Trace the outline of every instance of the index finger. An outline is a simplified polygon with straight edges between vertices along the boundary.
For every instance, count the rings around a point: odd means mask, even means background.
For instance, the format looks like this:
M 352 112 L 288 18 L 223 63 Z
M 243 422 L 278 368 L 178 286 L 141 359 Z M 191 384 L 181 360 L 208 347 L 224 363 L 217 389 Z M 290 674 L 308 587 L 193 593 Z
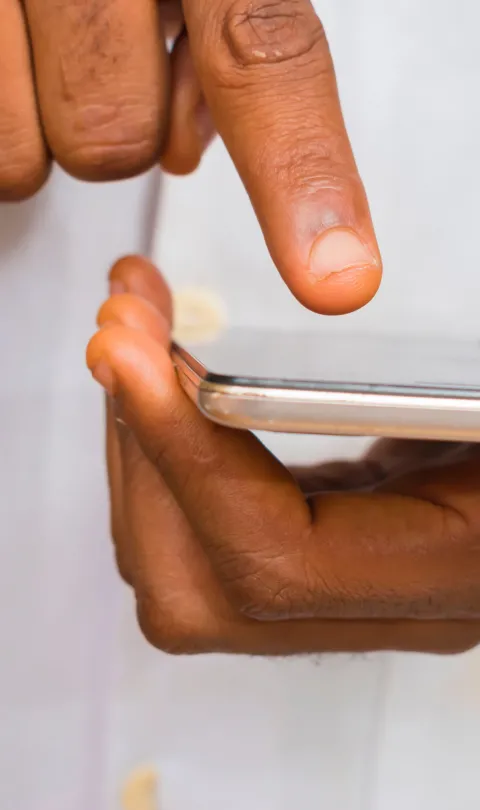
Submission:
M 248 191 L 274 262 L 293 293 L 308 309 L 327 314 L 337 314 L 357 309 L 373 297 L 381 280 L 381 263 L 365 193 L 357 169 L 343 121 L 332 62 L 324 30 L 309 0 L 184 0 L 184 10 L 193 58 L 217 128 L 225 143 Z

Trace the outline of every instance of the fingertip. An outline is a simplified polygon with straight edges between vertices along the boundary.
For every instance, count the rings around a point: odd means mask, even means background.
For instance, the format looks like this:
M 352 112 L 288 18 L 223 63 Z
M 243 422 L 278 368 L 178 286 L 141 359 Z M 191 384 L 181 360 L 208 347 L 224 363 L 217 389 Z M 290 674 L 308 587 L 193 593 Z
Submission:
M 137 254 L 128 254 L 121 257 L 112 265 L 109 275 L 110 280 L 123 277 L 125 273 L 134 272 L 138 271 L 156 269 L 152 262 L 147 258 Z
M 328 315 L 342 315 L 351 313 L 362 308 L 374 298 L 380 286 L 382 277 L 382 269 L 378 266 L 368 266 L 359 268 L 351 268 L 338 272 L 332 273 L 324 278 L 319 280 L 308 277 L 294 289 L 294 293 L 300 302 L 307 308 L 319 314 Z
M 125 391 L 142 390 L 147 398 L 153 396 L 158 387 L 166 381 L 171 382 L 176 378 L 169 352 L 147 333 L 122 324 L 110 322 L 101 328 L 90 340 L 86 352 L 87 367 L 99 383 L 104 384 L 98 377 L 97 370 L 107 367 L 111 370 L 115 383 L 115 390 L 119 387 Z
M 95 368 L 102 362 L 106 361 L 110 356 L 110 349 L 111 341 L 117 342 L 123 338 L 123 333 L 126 329 L 121 324 L 104 324 L 92 337 L 87 344 L 86 353 L 86 364 L 91 373 L 94 374 Z
M 148 334 L 161 345 L 168 347 L 170 343 L 170 329 L 169 324 L 163 314 L 148 301 L 130 293 L 119 293 L 112 296 L 103 303 L 97 315 L 97 323 L 100 327 L 107 323 L 116 322 L 132 328 L 141 330 Z
M 171 324 L 173 316 L 172 300 L 168 285 L 155 265 L 148 259 L 139 255 L 128 255 L 116 261 L 111 270 L 109 276 L 110 290 L 112 295 L 128 292 L 146 300 L 151 304 L 166 318 L 167 322 Z
M 194 109 L 180 111 L 177 117 L 178 121 L 173 120 L 165 148 L 160 160 L 160 164 L 165 172 L 175 176 L 185 176 L 194 172 L 200 164 L 205 153 L 216 136 L 216 131 L 209 108 L 202 97 Z
M 350 313 L 362 307 L 372 299 L 378 290 L 382 276 L 381 261 L 375 241 L 370 233 L 368 240 L 353 229 L 337 225 L 322 231 L 315 239 L 309 251 L 308 263 L 299 279 L 298 271 L 294 279 L 300 281 L 300 291 L 309 308 L 321 314 L 337 315 Z
M 182 177 L 193 173 L 199 167 L 203 153 L 198 136 L 192 123 L 187 121 L 181 129 L 177 128 L 173 129 L 160 159 L 160 165 L 164 172 L 173 176 Z
M 168 173 L 181 176 L 194 172 L 200 163 L 203 155 L 214 136 L 215 129 L 209 108 L 204 97 L 199 79 L 192 59 L 189 40 L 186 35 L 182 35 L 177 41 L 171 55 L 171 104 L 168 133 L 161 157 L 161 166 Z

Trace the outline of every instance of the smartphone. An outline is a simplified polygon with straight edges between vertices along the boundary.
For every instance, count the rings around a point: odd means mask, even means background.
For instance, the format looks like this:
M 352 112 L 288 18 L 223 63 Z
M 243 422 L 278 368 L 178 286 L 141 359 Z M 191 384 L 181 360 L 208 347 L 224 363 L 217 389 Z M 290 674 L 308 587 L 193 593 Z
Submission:
M 287 433 L 326 434 L 468 441 L 480 441 L 480 341 L 460 341 L 430 338 L 378 337 L 359 335 L 283 332 L 237 328 L 225 331 L 208 344 L 173 345 L 172 355 L 182 386 L 201 411 L 214 422 L 234 428 Z

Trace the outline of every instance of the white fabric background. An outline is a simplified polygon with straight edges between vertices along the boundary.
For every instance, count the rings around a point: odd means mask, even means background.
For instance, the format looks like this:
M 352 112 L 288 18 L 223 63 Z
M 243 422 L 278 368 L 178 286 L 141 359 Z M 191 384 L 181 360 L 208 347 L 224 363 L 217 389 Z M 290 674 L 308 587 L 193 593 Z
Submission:
M 109 187 L 84 187 L 56 172 L 48 188 L 31 203 L 0 209 L 0 500 L 1 534 L 0 803 L 3 810 L 116 810 L 120 780 L 137 764 L 152 760 L 162 774 L 162 810 L 314 810 L 479 810 L 478 752 L 480 748 L 480 653 L 449 659 L 396 655 L 267 661 L 213 657 L 171 659 L 148 648 L 136 629 L 130 597 L 114 575 L 108 538 L 101 430 L 101 396 L 83 369 L 83 353 L 104 288 L 108 263 L 123 252 L 147 247 L 149 178 Z M 453 7 L 444 0 L 398 0 L 394 5 L 377 0 L 322 0 L 318 5 L 331 40 L 347 122 L 369 194 L 385 263 L 385 283 L 375 303 L 356 316 L 328 322 L 328 328 L 478 335 L 478 261 L 480 90 L 479 10 L 472 0 L 459 0 Z M 319 323 L 292 300 L 275 275 L 242 190 L 220 145 L 215 145 L 196 177 L 165 183 L 154 251 L 174 284 L 199 283 L 213 287 L 226 299 L 231 321 L 270 319 L 315 326 Z M 278 440 L 277 447 L 285 456 L 358 452 L 359 443 L 330 440 L 317 443 Z

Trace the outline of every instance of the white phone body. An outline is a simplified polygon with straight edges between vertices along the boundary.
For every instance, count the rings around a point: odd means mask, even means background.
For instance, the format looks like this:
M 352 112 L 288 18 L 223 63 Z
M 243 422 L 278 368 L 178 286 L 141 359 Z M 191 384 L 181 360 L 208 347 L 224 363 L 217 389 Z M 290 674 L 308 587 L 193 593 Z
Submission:
M 242 329 L 233 329 L 225 332 L 214 341 L 203 345 L 173 346 L 172 354 L 182 386 L 203 413 L 213 421 L 232 428 L 290 433 L 351 435 L 480 442 L 480 342 L 405 338 L 310 334 Z

